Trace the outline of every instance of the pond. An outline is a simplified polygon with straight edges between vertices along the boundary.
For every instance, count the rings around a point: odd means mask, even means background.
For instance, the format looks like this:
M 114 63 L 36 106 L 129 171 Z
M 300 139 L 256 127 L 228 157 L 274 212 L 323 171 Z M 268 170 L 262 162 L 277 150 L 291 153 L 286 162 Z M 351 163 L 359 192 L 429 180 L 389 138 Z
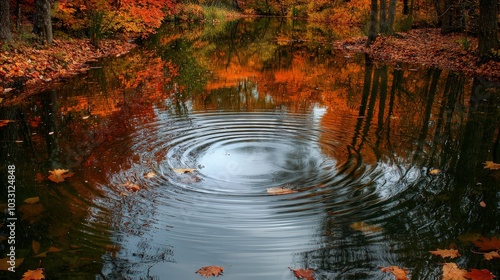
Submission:
M 500 171 L 483 167 L 487 161 L 500 162 L 500 84 L 458 73 L 417 65 L 377 63 L 362 55 L 345 55 L 330 43 L 352 31 L 330 30 L 299 22 L 266 18 L 203 26 L 167 24 L 138 49 L 122 57 L 107 58 L 94 63 L 90 71 L 29 98 L 21 104 L 1 107 L 0 119 L 7 120 L 0 125 L 3 222 L 1 228 L 2 259 L 9 253 L 10 218 L 15 218 L 15 255 L 19 263 L 15 273 L 0 271 L 5 279 L 20 279 L 23 273 L 43 266 L 49 279 L 205 279 L 195 271 L 210 264 L 224 267 L 223 279 L 296 279 L 291 269 L 314 269 L 315 279 L 394 279 L 380 268 L 394 266 L 408 269 L 411 279 L 441 279 L 444 263 L 453 262 L 464 270 L 485 269 L 500 277 L 500 259 L 486 260 L 478 243 L 493 243 L 500 234 Z M 9 171 L 15 171 L 15 210 L 8 206 Z M 428 252 L 440 249 L 457 249 L 461 256 L 453 259 L 436 256 Z M 60 175 L 49 179 L 50 172 Z

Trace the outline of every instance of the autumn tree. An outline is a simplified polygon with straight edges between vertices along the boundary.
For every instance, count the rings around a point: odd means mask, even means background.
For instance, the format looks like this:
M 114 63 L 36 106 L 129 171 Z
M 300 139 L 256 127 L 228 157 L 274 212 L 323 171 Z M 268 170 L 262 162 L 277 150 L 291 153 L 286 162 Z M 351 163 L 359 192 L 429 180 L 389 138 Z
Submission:
M 10 11 L 9 0 L 0 0 L 0 39 L 3 41 L 9 41 L 13 38 L 12 37 L 10 30 Z
M 480 6 L 479 25 L 478 48 L 479 52 L 480 60 L 485 61 L 491 58 L 492 53 L 500 48 L 498 36 L 498 26 L 497 22 L 498 10 L 498 4 L 496 0 L 479 0 Z
M 53 39 L 52 26 L 51 13 L 51 9 L 50 0 L 35 0 L 35 7 L 34 26 L 34 30 L 33 28 L 34 33 L 42 37 L 48 44 L 52 44 Z

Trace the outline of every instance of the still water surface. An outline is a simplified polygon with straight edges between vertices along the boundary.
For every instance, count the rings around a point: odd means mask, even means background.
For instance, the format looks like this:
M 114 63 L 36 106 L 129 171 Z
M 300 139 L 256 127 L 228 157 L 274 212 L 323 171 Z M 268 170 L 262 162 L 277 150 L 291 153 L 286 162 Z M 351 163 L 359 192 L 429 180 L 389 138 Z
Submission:
M 260 19 L 206 27 L 166 25 L 141 48 L 125 56 L 101 60 L 86 74 L 65 82 L 18 105 L 1 108 L 0 119 L 16 120 L 0 128 L 2 174 L 7 174 L 7 165 L 16 165 L 17 191 L 17 257 L 25 259 L 14 274 L 1 273 L 10 279 L 19 279 L 21 274 L 42 264 L 50 279 L 204 279 L 194 272 L 204 265 L 225 266 L 223 279 L 295 279 L 289 268 L 313 268 L 317 279 L 392 279 L 379 268 L 393 265 L 408 268 L 412 279 L 441 279 L 441 264 L 448 261 L 431 255 L 428 251 L 456 247 L 463 256 L 453 261 L 463 268 L 487 269 L 500 276 L 500 260 L 484 261 L 466 237 L 476 234 L 488 237 L 500 236 L 500 174 L 483 168 L 484 161 L 500 161 L 499 106 L 499 85 L 453 72 L 413 65 L 385 65 L 373 62 L 361 55 L 347 56 L 328 43 L 348 32 L 274 19 Z M 75 174 L 59 184 L 47 180 L 50 169 L 68 169 Z M 276 196 L 268 189 L 282 187 L 290 192 Z M 36 256 L 52 246 L 63 251 L 47 253 L 46 257 Z M 40 203 L 22 203 L 29 197 L 40 197 Z M 7 242 L 2 240 L 2 259 L 6 254 Z M 182 174 L 176 169 L 194 169 Z

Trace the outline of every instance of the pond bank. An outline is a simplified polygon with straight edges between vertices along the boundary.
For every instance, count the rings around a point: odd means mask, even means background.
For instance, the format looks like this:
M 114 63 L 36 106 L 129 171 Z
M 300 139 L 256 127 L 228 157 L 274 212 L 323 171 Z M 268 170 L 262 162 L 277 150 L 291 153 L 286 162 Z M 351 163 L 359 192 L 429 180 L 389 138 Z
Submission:
M 379 36 L 373 44 L 368 48 L 365 46 L 367 37 L 353 38 L 336 42 L 335 44 L 339 49 L 343 49 L 347 52 L 358 52 L 366 53 L 375 60 L 393 64 L 399 62 L 415 64 L 420 64 L 427 67 L 434 67 L 456 71 L 461 71 L 468 75 L 481 76 L 491 80 L 500 80 L 500 62 L 496 61 L 490 61 L 481 65 L 478 64 L 477 51 L 478 43 L 477 38 L 467 37 L 463 34 L 452 34 L 442 35 L 439 28 L 427 28 L 423 29 L 416 29 L 403 33 L 398 33 L 394 36 Z

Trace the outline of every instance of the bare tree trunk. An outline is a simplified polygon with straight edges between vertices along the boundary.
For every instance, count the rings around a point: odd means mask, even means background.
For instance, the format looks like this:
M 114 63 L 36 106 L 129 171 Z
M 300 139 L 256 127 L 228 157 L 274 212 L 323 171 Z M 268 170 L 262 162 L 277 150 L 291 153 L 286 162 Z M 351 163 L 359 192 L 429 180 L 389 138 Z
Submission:
M 378 13 L 378 4 L 377 0 L 371 0 L 371 4 L 370 9 L 371 7 L 370 16 L 370 22 L 368 35 L 368 39 L 366 45 L 366 46 L 370 46 L 376 38 L 377 34 Z
M 380 33 L 385 34 L 387 34 L 387 4 L 386 0 L 380 0 Z
M 396 10 L 396 0 L 390 0 L 389 2 L 389 6 L 387 22 L 387 34 L 392 35 L 394 32 L 394 25 Z
M 465 16 L 464 9 L 462 3 L 458 3 L 453 0 L 444 0 L 444 11 L 442 15 L 442 20 L 441 33 L 445 34 L 455 32 L 461 32 L 465 30 Z
M 498 11 L 497 0 L 480 0 L 479 31 L 478 41 L 479 45 L 478 47 L 480 59 L 482 62 L 489 60 L 491 57 L 491 51 L 499 49 L 498 30 L 497 19 Z
M 10 11 L 9 0 L 0 0 L 0 39 L 3 41 L 7 42 L 11 40 L 12 40 L 12 35 L 10 29 Z
M 51 17 L 50 0 L 35 0 L 36 12 L 34 19 L 34 33 L 43 36 L 44 40 L 49 44 L 52 44 L 53 38 L 52 30 Z

